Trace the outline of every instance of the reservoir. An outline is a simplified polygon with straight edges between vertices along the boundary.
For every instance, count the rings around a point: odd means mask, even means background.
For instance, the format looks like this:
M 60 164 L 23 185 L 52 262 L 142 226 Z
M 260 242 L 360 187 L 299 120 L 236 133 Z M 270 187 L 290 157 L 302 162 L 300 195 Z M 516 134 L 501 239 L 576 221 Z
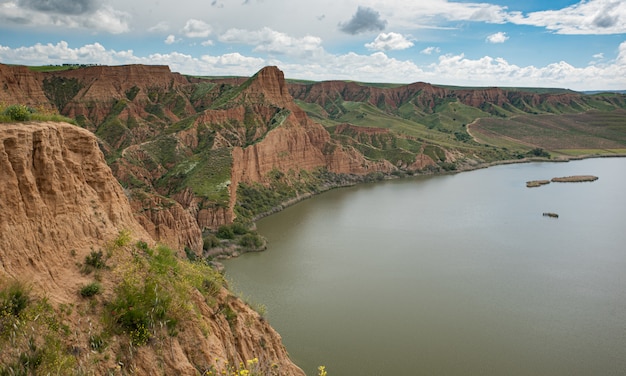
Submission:
M 626 158 L 604 158 L 560 163 L 537 163 L 506 165 L 450 175 L 418 177 L 355 186 L 327 192 L 257 222 L 258 231 L 269 240 L 268 249 L 263 253 L 247 254 L 224 262 L 232 289 L 253 305 L 265 304 L 269 323 L 280 333 L 292 359 L 310 375 L 316 375 L 317 366 L 325 365 L 330 376 L 355 375 L 614 375 L 626 373 Z M 527 181 L 572 175 L 596 175 L 598 181 L 581 183 L 553 183 L 535 188 L 526 188 Z M 543 217 L 544 212 L 558 213 L 558 218 Z

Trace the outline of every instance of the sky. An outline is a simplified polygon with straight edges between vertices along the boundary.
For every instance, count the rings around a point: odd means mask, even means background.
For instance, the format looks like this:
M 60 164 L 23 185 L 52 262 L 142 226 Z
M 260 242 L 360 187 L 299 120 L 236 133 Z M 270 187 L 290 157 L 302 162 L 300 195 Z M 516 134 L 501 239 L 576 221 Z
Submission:
M 406 84 L 419 81 L 442 85 L 518 87 L 554 87 L 578 90 L 626 90 L 626 0 L 369 0 L 101 0 L 0 0 L 0 63 L 29 65 L 86 64 L 116 65 L 133 64 L 168 65 L 172 71 L 190 75 L 213 76 L 251 76 L 266 65 L 278 66 L 287 78 L 320 81 L 333 79 Z

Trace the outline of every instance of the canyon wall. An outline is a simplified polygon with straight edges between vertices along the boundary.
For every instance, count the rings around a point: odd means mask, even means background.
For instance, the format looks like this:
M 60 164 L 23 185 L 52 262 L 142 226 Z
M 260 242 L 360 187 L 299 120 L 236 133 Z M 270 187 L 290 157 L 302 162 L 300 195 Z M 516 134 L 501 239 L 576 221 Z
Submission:
M 82 271 L 81 263 L 96 250 L 111 249 L 108 245 L 123 231 L 128 231 L 134 241 L 141 240 L 151 245 L 156 243 L 138 221 L 123 189 L 114 177 L 99 148 L 97 140 L 91 132 L 68 123 L 0 123 L 0 211 L 0 286 L 11 280 L 21 281 L 31 287 L 33 295 L 48 299 L 54 309 L 61 307 L 77 307 L 72 311 L 66 311 L 58 317 L 63 318 L 71 335 L 64 339 L 64 348 L 70 349 L 88 374 L 105 374 L 119 365 L 115 363 L 116 353 L 128 353 L 119 334 L 111 334 L 108 358 L 104 356 L 97 362 L 89 360 L 92 352 L 88 345 L 93 331 L 107 329 L 106 320 L 100 318 L 107 315 L 96 303 L 91 305 L 78 294 L 81 287 L 93 280 L 93 276 Z M 124 369 L 138 375 L 170 374 L 197 375 L 200 369 L 220 369 L 258 358 L 265 370 L 275 369 L 279 375 L 305 375 L 291 362 L 279 336 L 259 314 L 224 288 L 219 288 L 215 303 L 210 303 L 198 292 L 192 294 L 191 301 L 198 311 L 191 319 L 178 324 L 179 335 L 169 337 L 166 344 L 154 341 L 137 348 L 124 358 Z M 120 277 L 114 264 L 100 272 L 101 283 L 105 289 L 102 304 L 111 300 Z M 110 257 L 122 265 L 132 261 L 136 250 L 121 247 Z M 225 308 L 234 314 L 229 317 L 221 313 Z

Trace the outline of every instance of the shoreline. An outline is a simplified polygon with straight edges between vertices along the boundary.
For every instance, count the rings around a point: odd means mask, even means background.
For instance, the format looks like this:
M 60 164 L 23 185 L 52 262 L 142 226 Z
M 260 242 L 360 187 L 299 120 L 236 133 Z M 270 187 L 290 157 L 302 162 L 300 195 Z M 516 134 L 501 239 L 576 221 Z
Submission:
M 378 182 L 386 180 L 405 179 L 413 177 L 428 176 L 439 176 L 450 175 L 504 165 L 540 162 L 565 163 L 572 161 L 599 158 L 626 158 L 626 154 L 611 154 L 609 155 L 595 155 L 568 157 L 560 157 L 553 159 L 535 157 L 516 160 L 506 160 L 483 163 L 479 163 L 474 165 L 468 164 L 461 165 L 457 170 L 451 171 L 442 171 L 421 173 L 417 173 L 410 175 L 401 176 L 390 174 L 385 174 L 383 178 L 379 180 L 368 180 L 365 176 L 349 175 L 350 181 L 334 185 L 330 184 L 325 186 L 320 190 L 316 192 L 308 192 L 284 201 L 274 207 L 270 210 L 259 214 L 252 218 L 251 223 L 256 229 L 256 222 L 259 220 L 284 210 L 291 206 L 324 193 L 331 190 L 355 186 L 361 184 Z M 223 269 L 223 265 L 217 260 L 221 260 L 235 258 L 250 252 L 264 252 L 267 248 L 267 243 L 266 246 L 261 249 L 238 250 L 237 252 L 227 252 L 214 254 L 216 264 Z
M 450 175 L 465 172 L 473 171 L 503 165 L 542 162 L 565 163 L 572 161 L 600 158 L 626 158 L 626 154 L 604 154 L 602 155 L 593 155 L 566 157 L 560 157 L 554 159 L 542 158 L 528 158 L 481 163 L 474 165 L 462 165 L 458 170 L 423 173 L 416 173 L 411 175 L 401 176 L 390 174 L 386 174 L 381 181 L 387 180 L 402 179 L 423 176 L 437 176 Z M 268 211 L 257 215 L 252 220 L 253 223 L 261 219 L 281 211 L 300 202 L 331 190 L 336 189 L 344 188 L 366 183 L 377 182 L 375 181 L 367 181 L 362 177 L 353 174 L 354 181 L 336 185 L 330 185 L 317 192 L 309 192 L 282 202 Z

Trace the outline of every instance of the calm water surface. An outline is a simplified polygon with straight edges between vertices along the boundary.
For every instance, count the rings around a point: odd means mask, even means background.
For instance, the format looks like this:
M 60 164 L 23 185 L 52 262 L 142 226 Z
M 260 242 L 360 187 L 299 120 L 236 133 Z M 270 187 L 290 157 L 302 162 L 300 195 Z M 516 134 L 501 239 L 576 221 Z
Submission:
M 294 361 L 312 376 L 318 365 L 325 365 L 330 375 L 626 375 L 626 159 L 590 159 L 566 163 L 538 163 L 501 166 L 453 175 L 397 180 L 331 191 L 298 204 L 258 222 L 258 229 L 269 241 L 268 251 L 225 261 L 227 275 L 235 289 L 255 303 L 267 305 L 269 322 L 278 330 Z M 596 175 L 600 179 L 591 183 L 555 183 L 534 189 L 525 188 L 525 181 L 584 174 Z M 542 212 L 557 212 L 559 219 L 543 217 Z

